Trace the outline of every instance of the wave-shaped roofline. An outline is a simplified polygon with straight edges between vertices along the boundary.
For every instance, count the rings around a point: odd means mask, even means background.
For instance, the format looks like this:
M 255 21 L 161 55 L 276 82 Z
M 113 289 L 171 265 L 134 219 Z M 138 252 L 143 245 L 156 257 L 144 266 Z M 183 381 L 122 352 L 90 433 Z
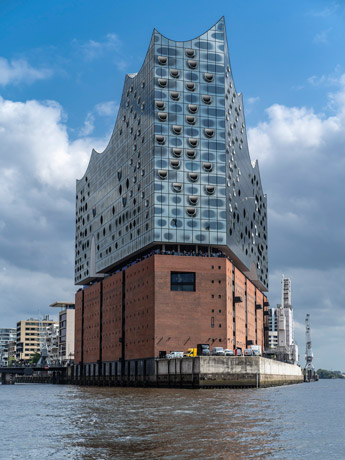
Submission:
M 225 17 L 223 15 L 219 20 L 208 29 L 201 34 L 191 39 L 187 40 L 173 40 L 167 37 L 160 32 L 154 27 L 147 50 L 145 57 L 140 68 L 138 72 L 125 74 L 125 79 L 135 80 L 141 72 L 146 61 L 154 35 L 157 33 L 164 38 L 172 42 L 179 43 L 183 43 L 190 42 L 196 40 L 200 38 L 216 27 L 221 21 L 224 25 L 225 38 L 226 34 Z M 117 123 L 119 116 L 119 109 L 118 111 L 113 130 L 108 143 L 102 152 L 98 152 L 93 147 L 88 165 L 84 174 L 81 178 L 76 180 L 78 182 L 84 179 L 88 172 L 89 168 L 92 163 L 95 156 L 102 155 L 108 148 L 111 142 Z M 125 82 L 124 82 L 121 100 L 124 94 Z
M 219 23 L 223 22 L 225 28 L 225 18 L 223 15 L 219 20 L 203 33 L 193 38 L 186 40 L 174 40 L 166 36 L 156 29 L 154 27 L 153 34 L 156 32 L 163 37 L 168 40 L 177 43 L 184 43 L 192 41 L 197 39 L 201 37 L 217 26 Z

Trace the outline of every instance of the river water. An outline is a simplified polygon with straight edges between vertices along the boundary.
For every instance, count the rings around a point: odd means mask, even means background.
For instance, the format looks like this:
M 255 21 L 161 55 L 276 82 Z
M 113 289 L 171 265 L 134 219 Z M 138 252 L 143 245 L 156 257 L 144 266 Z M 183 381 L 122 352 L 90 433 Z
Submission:
M 321 382 L 263 389 L 234 390 L 228 389 L 204 390 L 84 387 L 30 384 L 0 385 L 0 460 L 25 459 L 125 460 L 136 459 L 197 460 L 216 459 L 232 460 L 245 459 L 278 459 L 345 460 L 345 438 L 344 425 L 345 403 L 345 380 L 321 380 Z

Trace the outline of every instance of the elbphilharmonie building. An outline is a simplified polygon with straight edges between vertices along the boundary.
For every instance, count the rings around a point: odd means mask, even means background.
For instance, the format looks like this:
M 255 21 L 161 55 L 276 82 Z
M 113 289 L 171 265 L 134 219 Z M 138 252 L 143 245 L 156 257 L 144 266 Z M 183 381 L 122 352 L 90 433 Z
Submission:
M 77 363 L 111 363 L 121 359 L 155 358 L 158 352 L 206 342 L 220 344 L 226 348 L 246 347 L 250 343 L 264 344 L 264 310 L 268 303 L 263 293 L 268 290 L 267 227 L 267 201 L 262 189 L 258 164 L 249 157 L 242 95 L 236 91 L 229 58 L 224 17 L 219 22 L 197 38 L 184 42 L 171 40 L 154 30 L 144 63 L 138 73 L 126 75 L 121 101 L 114 129 L 106 149 L 102 152 L 93 151 L 85 175 L 77 181 L 76 210 L 75 283 L 85 287 L 77 293 Z M 95 335 L 88 336 L 90 327 Z M 92 311 L 98 312 L 95 320 Z M 141 321 L 136 325 L 137 314 Z

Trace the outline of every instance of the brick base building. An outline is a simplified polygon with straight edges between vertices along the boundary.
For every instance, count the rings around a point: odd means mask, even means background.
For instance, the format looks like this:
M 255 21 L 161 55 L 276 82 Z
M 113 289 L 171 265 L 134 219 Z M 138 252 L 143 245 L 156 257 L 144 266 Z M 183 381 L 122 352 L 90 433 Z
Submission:
M 158 357 L 161 352 L 184 351 L 201 343 L 232 349 L 239 348 L 243 349 L 252 344 L 264 345 L 264 323 L 267 318 L 265 314 L 268 304 L 266 296 L 239 270 L 226 257 L 209 257 L 153 254 L 77 292 L 76 297 L 76 305 L 75 364 L 80 365 L 103 365 L 105 370 L 107 364 L 124 361 Z

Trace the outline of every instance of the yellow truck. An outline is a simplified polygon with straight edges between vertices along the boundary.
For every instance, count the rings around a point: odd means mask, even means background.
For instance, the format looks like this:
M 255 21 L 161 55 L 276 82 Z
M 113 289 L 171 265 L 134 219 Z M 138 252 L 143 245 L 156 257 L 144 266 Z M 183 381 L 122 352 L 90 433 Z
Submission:
M 184 355 L 186 357 L 193 357 L 197 356 L 197 348 L 188 348 L 187 354 L 186 352 Z

